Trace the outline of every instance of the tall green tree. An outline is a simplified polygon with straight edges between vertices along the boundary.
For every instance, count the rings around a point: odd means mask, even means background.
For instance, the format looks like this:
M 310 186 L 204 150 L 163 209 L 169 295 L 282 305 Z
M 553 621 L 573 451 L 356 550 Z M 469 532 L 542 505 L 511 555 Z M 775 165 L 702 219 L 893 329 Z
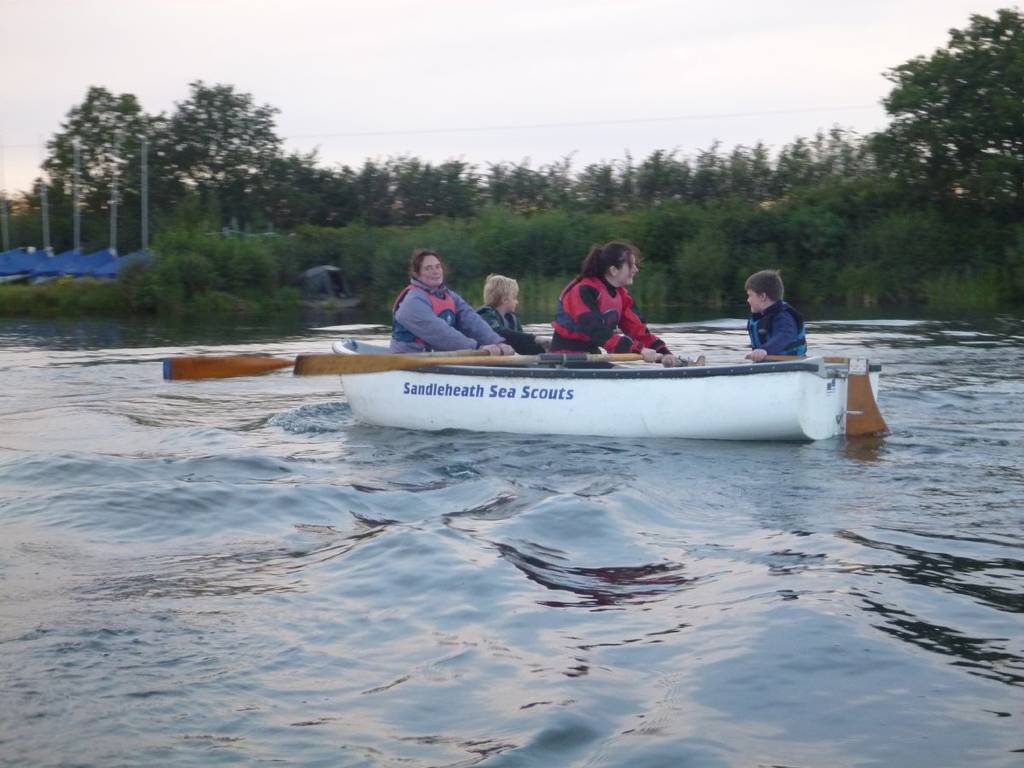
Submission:
M 622 207 L 621 187 L 620 183 L 621 177 L 613 163 L 605 162 L 588 164 L 577 176 L 574 184 L 576 191 L 576 199 L 579 205 L 587 212 L 603 212 L 612 211 Z
M 70 246 L 74 179 L 74 144 L 79 145 L 79 201 L 81 214 L 83 244 L 88 248 L 105 244 L 109 236 L 109 215 L 113 181 L 117 177 L 121 224 L 119 230 L 130 230 L 130 247 L 134 247 L 138 226 L 138 204 L 140 189 L 140 156 L 144 138 L 159 135 L 163 129 L 163 118 L 147 116 L 133 94 L 114 94 L 105 88 L 91 86 L 82 103 L 71 108 L 61 128 L 47 144 L 48 155 L 43 164 L 51 183 L 51 216 L 59 247 Z
M 239 225 L 263 223 L 271 201 L 270 184 L 275 164 L 281 157 L 281 140 L 275 132 L 275 116 L 280 110 L 269 105 L 257 105 L 250 94 L 236 92 L 233 86 L 221 84 L 208 86 L 201 80 L 190 83 L 191 93 L 189 98 L 178 104 L 168 123 L 166 150 L 168 169 L 186 189 L 197 191 L 205 200 L 211 196 L 217 200 L 226 219 L 237 221 Z
M 885 73 L 896 86 L 883 103 L 893 119 L 889 128 L 878 137 L 877 148 L 895 174 L 932 199 L 946 203 L 964 198 L 995 214 L 1018 220 L 1024 219 L 1024 16 L 1017 9 L 998 10 L 994 18 L 972 14 L 970 26 L 963 30 L 951 29 L 949 45 L 928 57 L 919 56 Z
M 489 165 L 484 181 L 487 198 L 490 203 L 506 206 L 518 212 L 525 213 L 538 210 L 544 206 L 547 198 L 548 181 L 542 170 L 533 169 L 528 161 L 518 163 L 494 163 Z
M 355 217 L 354 191 L 351 187 L 351 179 L 345 174 L 347 167 L 337 172 L 318 165 L 317 153 L 313 151 L 308 153 L 292 153 L 274 160 L 267 193 L 269 202 L 267 212 L 269 223 L 276 229 L 290 230 L 305 224 L 315 224 L 323 226 L 338 226 L 346 224 Z
M 636 196 L 641 205 L 656 205 L 671 200 L 681 200 L 686 198 L 693 172 L 687 159 L 676 159 L 676 151 L 655 150 L 650 156 L 641 162 L 636 172 Z

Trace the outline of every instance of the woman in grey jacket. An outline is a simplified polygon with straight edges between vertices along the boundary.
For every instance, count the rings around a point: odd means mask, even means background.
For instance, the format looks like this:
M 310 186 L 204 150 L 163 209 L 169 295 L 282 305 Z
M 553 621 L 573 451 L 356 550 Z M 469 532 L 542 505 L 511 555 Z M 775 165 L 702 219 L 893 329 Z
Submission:
M 427 249 L 418 249 L 413 252 L 410 263 L 410 283 L 398 294 L 393 309 L 393 324 L 390 350 L 397 353 L 482 349 L 493 355 L 513 354 L 514 350 L 491 328 L 461 296 L 446 287 L 444 280 L 444 266 L 437 252 Z

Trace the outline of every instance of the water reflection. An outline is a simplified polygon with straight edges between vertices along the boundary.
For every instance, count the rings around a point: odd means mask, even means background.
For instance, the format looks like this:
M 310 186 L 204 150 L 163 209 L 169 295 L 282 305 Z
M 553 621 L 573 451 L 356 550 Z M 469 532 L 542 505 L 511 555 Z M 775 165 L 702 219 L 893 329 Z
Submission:
M 583 598 L 577 601 L 544 600 L 539 603 L 549 607 L 608 607 L 630 603 L 641 604 L 660 599 L 696 583 L 697 579 L 682 576 L 683 565 L 664 563 L 631 566 L 585 568 L 565 566 L 552 561 L 560 555 L 549 550 L 545 553 L 550 560 L 540 555 L 546 549 L 535 544 L 521 545 L 523 549 L 533 551 L 528 553 L 506 543 L 497 543 L 496 546 L 501 555 L 527 576 L 530 580 L 551 590 L 572 593 Z
M 876 463 L 882 458 L 887 446 L 887 436 L 878 436 L 869 435 L 860 437 L 840 438 L 843 455 L 848 459 L 859 463 L 870 464 Z
M 1024 657 L 1005 650 L 1003 645 L 1012 638 L 974 638 L 966 636 L 957 629 L 923 620 L 909 612 L 879 602 L 868 595 L 861 594 L 864 611 L 877 614 L 884 619 L 884 623 L 872 625 L 883 632 L 928 651 L 957 658 L 954 664 L 962 667 L 972 674 L 1016 686 L 1024 685 Z
M 142 572 L 105 578 L 82 588 L 80 593 L 88 598 L 121 600 L 165 598 L 178 599 L 220 596 L 256 595 L 305 591 L 309 588 L 302 576 L 306 570 L 343 556 L 382 533 L 386 526 L 378 522 L 359 520 L 363 529 L 343 536 L 331 526 L 311 525 L 296 526 L 299 531 L 326 537 L 327 541 L 313 547 L 297 549 L 277 546 L 265 548 L 153 558 L 142 563 Z
M 1013 587 L 1014 577 L 1024 576 L 1024 561 L 1014 558 L 979 559 L 949 552 L 928 551 L 907 545 L 873 539 L 847 530 L 837 531 L 837 536 L 858 545 L 899 555 L 901 562 L 856 566 L 853 570 L 861 574 L 891 576 L 903 582 L 968 598 L 976 604 L 1015 614 L 1024 613 L 1024 595 Z M 971 637 L 961 630 L 919 617 L 908 609 L 898 608 L 879 596 L 892 590 L 867 593 L 853 590 L 861 599 L 865 610 L 883 617 L 884 623 L 873 625 L 880 630 L 928 651 L 956 657 L 957 663 L 973 673 L 1013 685 L 1024 685 L 1024 654 L 1006 647 L 1020 638 L 1006 637 Z M 1001 584 L 979 584 L 979 577 L 986 577 Z M 961 541 L 983 544 L 983 540 L 958 537 Z M 939 537 L 950 541 L 953 537 Z
M 989 560 L 980 560 L 946 552 L 929 552 L 906 545 L 869 539 L 853 531 L 837 531 L 837 536 L 865 547 L 892 552 L 900 555 L 905 562 L 882 565 L 864 566 L 865 570 L 894 576 L 909 583 L 945 590 L 969 597 L 980 603 L 997 609 L 1014 613 L 1024 613 L 1024 594 L 1001 586 L 988 586 L 966 582 L 965 577 L 972 575 L 993 575 L 1000 572 L 1020 575 L 1024 573 L 1024 561 L 1012 558 L 996 558 Z

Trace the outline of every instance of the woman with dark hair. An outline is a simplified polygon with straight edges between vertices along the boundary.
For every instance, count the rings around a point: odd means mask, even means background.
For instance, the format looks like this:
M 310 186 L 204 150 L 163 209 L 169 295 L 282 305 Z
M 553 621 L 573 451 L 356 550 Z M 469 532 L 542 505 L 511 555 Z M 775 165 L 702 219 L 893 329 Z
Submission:
M 447 288 L 444 281 L 444 266 L 437 252 L 427 249 L 415 249 L 410 260 L 410 283 L 400 292 L 393 306 L 393 325 L 390 350 L 397 353 L 482 349 L 493 355 L 509 355 L 515 352 L 457 293 Z
M 636 309 L 626 287 L 631 285 L 639 269 L 639 253 L 635 246 L 625 241 L 613 241 L 600 246 L 593 246 L 582 262 L 579 275 L 570 282 L 560 296 L 555 320 L 552 324 L 554 333 L 550 349 L 554 352 L 579 352 L 640 353 L 645 362 L 657 362 L 659 354 L 666 368 L 687 363 L 676 358 L 662 340 L 650 332 L 645 322 Z

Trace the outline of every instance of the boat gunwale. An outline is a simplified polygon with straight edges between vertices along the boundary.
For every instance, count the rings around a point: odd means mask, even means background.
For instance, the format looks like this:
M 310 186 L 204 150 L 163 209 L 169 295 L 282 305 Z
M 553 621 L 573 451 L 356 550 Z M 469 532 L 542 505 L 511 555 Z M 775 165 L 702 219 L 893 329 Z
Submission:
M 799 372 L 821 374 L 820 358 L 810 358 L 802 361 L 702 366 L 692 366 L 677 368 L 604 367 L 599 368 L 532 365 L 513 366 L 461 365 L 449 365 L 439 364 L 392 372 L 414 375 L 424 374 L 479 377 L 549 379 L 602 380 L 637 379 L 694 379 L 725 376 L 739 376 Z M 869 365 L 870 372 L 881 372 L 881 364 L 874 363 Z M 826 364 L 825 370 L 837 368 Z

